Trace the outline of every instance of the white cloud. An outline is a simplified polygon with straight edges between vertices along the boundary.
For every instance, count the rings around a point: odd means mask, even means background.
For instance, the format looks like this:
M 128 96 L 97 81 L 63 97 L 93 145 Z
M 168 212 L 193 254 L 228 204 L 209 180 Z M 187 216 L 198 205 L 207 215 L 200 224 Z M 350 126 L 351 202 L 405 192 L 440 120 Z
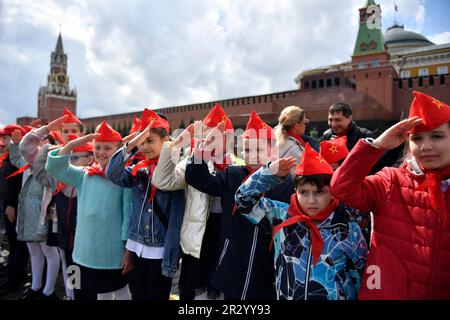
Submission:
M 11 122 L 18 116 L 36 114 L 38 84 L 44 84 L 49 70 L 49 58 L 56 41 L 59 26 L 61 22 L 64 47 L 69 59 L 69 72 L 71 87 L 76 86 L 78 93 L 78 115 L 85 117 L 141 110 L 144 106 L 161 107 L 294 89 L 294 79 L 301 70 L 349 60 L 352 53 L 358 25 L 358 10 L 365 0 L 336 1 L 332 0 L 279 0 L 275 1 L 255 0 L 234 0 L 150 1 L 138 0 L 118 1 L 106 0 L 98 1 L 4 0 L 0 5 L 0 69 L 3 73 L 0 79 L 0 121 Z M 422 0 L 397 0 L 402 15 L 413 20 L 418 27 L 423 22 L 425 11 Z M 384 13 L 393 4 L 392 0 L 385 0 L 381 3 Z
M 445 31 L 447 32 L 444 32 L 428 36 L 427 38 L 432 42 L 436 44 L 445 44 L 450 43 L 450 33 L 449 31 Z
M 422 31 L 425 20 L 426 14 L 425 0 L 380 0 L 376 1 L 381 5 L 382 11 L 382 16 L 389 17 L 389 20 L 384 18 L 383 23 L 383 27 L 386 28 L 393 24 L 394 16 L 396 19 L 398 24 L 405 24 L 405 29 L 420 33 Z M 394 12 L 394 1 L 397 5 L 398 9 L 397 13 Z

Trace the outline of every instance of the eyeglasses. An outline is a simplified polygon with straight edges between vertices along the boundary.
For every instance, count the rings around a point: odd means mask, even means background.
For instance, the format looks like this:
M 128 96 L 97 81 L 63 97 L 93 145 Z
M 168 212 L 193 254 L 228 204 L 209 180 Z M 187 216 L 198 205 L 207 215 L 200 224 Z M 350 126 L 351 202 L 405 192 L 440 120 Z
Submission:
M 79 160 L 81 158 L 86 158 L 90 156 L 91 155 L 71 155 L 70 157 L 70 161 L 75 162 Z

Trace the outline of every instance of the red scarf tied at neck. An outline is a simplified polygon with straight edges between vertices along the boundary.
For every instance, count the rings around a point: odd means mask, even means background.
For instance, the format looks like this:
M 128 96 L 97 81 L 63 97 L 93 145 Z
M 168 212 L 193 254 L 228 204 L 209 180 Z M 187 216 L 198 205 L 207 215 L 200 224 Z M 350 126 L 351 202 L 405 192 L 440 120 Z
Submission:
M 95 163 L 94 162 L 91 166 L 87 167 L 85 167 L 85 169 L 87 172 L 88 176 L 91 176 L 98 175 L 104 178 L 105 178 L 105 170 L 107 169 L 102 169 L 100 165 L 101 164 Z
M 9 154 L 9 153 L 7 150 L 5 153 L 0 156 L 0 169 L 3 165 L 4 160 L 6 160 L 8 158 Z
M 417 190 L 422 191 L 427 190 L 430 198 L 430 202 L 433 210 L 439 215 L 439 218 L 444 225 L 446 225 L 448 218 L 448 208 L 446 206 L 444 195 L 441 188 L 441 181 L 448 179 L 450 176 L 450 166 L 443 169 L 437 170 L 430 170 L 422 168 L 426 176 L 425 180 L 420 184 Z
M 132 171 L 132 175 L 135 177 L 137 174 L 139 169 L 144 168 L 149 168 L 149 177 L 150 181 L 151 181 L 153 173 L 158 163 L 159 158 L 155 159 L 146 159 L 139 162 L 133 167 Z M 156 191 L 156 187 L 153 186 L 153 183 L 151 186 L 151 191 L 149 197 L 149 199 L 151 202 L 155 195 Z
M 290 205 L 288 210 L 289 218 L 282 223 L 278 225 L 273 228 L 273 238 L 283 228 L 297 223 L 302 222 L 307 226 L 310 231 L 311 243 L 314 267 L 318 261 L 323 249 L 323 239 L 319 230 L 314 222 L 322 222 L 329 217 L 331 213 L 335 211 L 339 203 L 337 199 L 333 198 L 328 206 L 317 214 L 315 217 L 310 217 L 303 213 L 298 202 L 296 193 L 291 195 L 290 201 Z M 273 239 L 271 245 L 272 247 Z
M 291 130 L 289 132 L 288 130 L 288 135 L 292 137 L 298 141 L 301 145 L 304 149 L 306 144 L 306 143 L 302 138 L 301 136 L 295 133 Z

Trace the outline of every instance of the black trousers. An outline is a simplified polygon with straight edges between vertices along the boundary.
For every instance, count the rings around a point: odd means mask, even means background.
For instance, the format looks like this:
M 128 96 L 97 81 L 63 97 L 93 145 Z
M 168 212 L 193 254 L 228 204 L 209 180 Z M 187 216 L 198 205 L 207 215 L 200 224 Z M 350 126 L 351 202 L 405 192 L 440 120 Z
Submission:
M 29 252 L 27 247 L 26 242 L 20 241 L 17 240 L 16 225 L 16 219 L 12 224 L 4 213 L 6 208 L 0 208 L 0 211 L 3 216 L 4 220 L 5 226 L 9 247 L 9 254 L 7 264 L 8 271 L 7 275 L 8 277 L 8 281 L 15 282 L 19 283 L 25 280 L 26 273 L 26 269 L 28 264 L 29 258 Z
M 195 290 L 208 285 L 208 290 L 217 290 L 210 285 L 211 276 L 217 263 L 220 237 L 220 229 L 221 213 L 210 213 L 207 222 L 201 248 L 200 259 L 194 257 L 190 255 L 183 254 L 181 267 L 179 287 L 180 291 L 180 300 L 190 301 L 195 299 Z
M 156 300 L 160 301 L 165 300 L 169 300 L 172 282 L 172 278 L 168 277 L 162 275 L 162 259 L 146 259 L 134 255 L 135 263 L 134 268 L 131 272 L 131 289 L 133 296 L 133 300 Z

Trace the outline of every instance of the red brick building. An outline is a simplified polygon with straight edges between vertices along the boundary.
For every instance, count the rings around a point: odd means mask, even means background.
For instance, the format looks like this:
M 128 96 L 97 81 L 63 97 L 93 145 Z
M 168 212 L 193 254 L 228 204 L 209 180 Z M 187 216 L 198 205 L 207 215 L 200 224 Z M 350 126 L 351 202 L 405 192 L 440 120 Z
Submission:
M 395 25 L 391 27 L 383 34 L 380 26 L 381 8 L 372 0 L 367 0 L 365 4 L 359 11 L 360 23 L 354 51 L 350 61 L 339 64 L 304 71 L 295 80 L 298 85 L 297 90 L 205 102 L 157 109 L 167 116 L 173 128 L 182 127 L 195 120 L 202 119 L 216 103 L 220 103 L 232 120 L 235 127 L 244 127 L 252 110 L 257 111 L 263 119 L 271 125 L 276 125 L 279 113 L 286 106 L 297 105 L 306 110 L 311 122 L 310 128 L 320 135 L 327 127 L 327 111 L 330 105 L 336 102 L 346 102 L 352 106 L 355 120 L 360 124 L 373 130 L 382 130 L 392 123 L 408 115 L 413 90 L 420 90 L 447 103 L 450 101 L 450 79 L 448 71 L 450 64 L 450 44 L 435 45 L 422 35 L 405 30 L 403 26 Z M 39 89 L 38 116 L 50 120 L 62 114 L 62 108 L 66 105 L 76 112 L 76 93 L 68 88 L 67 65 L 67 58 L 62 49 L 62 41 L 60 36 L 55 51 L 52 55 L 51 69 L 47 86 Z M 83 119 L 87 132 L 92 132 L 97 124 L 105 119 L 116 129 L 125 134 L 131 128 L 134 116 L 141 116 L 141 111 Z

